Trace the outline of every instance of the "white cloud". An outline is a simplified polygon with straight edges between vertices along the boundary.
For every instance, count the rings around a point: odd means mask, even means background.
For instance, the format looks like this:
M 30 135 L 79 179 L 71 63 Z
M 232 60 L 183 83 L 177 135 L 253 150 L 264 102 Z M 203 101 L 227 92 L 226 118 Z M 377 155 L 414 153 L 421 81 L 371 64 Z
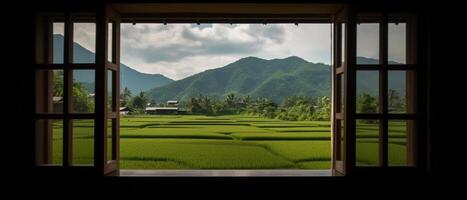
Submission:
M 312 62 L 330 63 L 331 49 L 331 24 L 300 24 L 296 26 L 292 24 L 270 24 L 266 25 L 258 24 L 203 24 L 199 25 L 193 24 L 170 24 L 166 25 L 158 24 L 121 24 L 121 62 L 139 71 L 147 73 L 159 73 L 174 79 L 181 79 L 193 74 L 201 72 L 205 70 L 224 66 L 241 58 L 249 56 L 254 56 L 266 59 L 283 58 L 291 56 L 298 56 Z M 359 25 L 357 40 L 358 44 L 357 49 L 358 55 L 376 59 L 379 55 L 378 51 L 379 39 L 377 25 Z M 389 26 L 390 39 L 389 57 L 396 61 L 405 61 L 405 35 L 405 24 L 400 24 L 396 26 Z M 75 24 L 74 41 L 94 52 L 95 46 L 95 24 Z M 54 33 L 63 34 L 63 23 L 56 23 L 54 27 Z
M 96 43 L 95 39 L 96 37 L 95 33 L 96 27 L 95 23 L 74 23 L 73 32 L 73 41 L 79 44 L 92 52 L 95 52 L 95 47 Z M 64 23 L 53 23 L 53 34 L 57 34 L 64 35 Z
M 299 56 L 310 61 L 329 63 L 330 49 L 330 24 L 305 24 L 297 26 L 290 24 L 270 24 L 265 26 L 261 24 L 240 24 L 236 25 L 224 24 L 212 24 L 199 26 L 191 24 L 170 24 L 166 25 L 158 24 L 122 24 L 122 52 L 122 62 L 140 71 L 148 73 L 161 73 L 171 78 L 178 79 L 213 68 L 221 67 L 241 58 L 249 56 L 255 56 L 267 59 L 282 58 L 294 55 Z

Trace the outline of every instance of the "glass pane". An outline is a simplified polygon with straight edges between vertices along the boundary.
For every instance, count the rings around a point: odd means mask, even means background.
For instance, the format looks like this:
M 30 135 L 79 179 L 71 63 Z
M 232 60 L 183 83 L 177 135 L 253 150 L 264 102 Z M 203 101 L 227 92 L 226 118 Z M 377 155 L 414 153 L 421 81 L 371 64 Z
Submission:
M 379 113 L 379 71 L 357 71 L 357 89 L 356 87 L 357 102 L 356 109 L 357 113 Z
M 73 130 L 72 146 L 73 150 L 72 161 L 73 165 L 93 165 L 94 161 L 94 120 L 88 119 L 82 120 L 73 120 L 72 123 Z
M 113 41 L 112 43 L 113 37 L 113 23 L 108 23 L 108 44 L 107 49 L 108 47 L 107 51 L 108 55 L 107 54 L 108 58 L 108 61 L 112 63 L 113 61 Z
M 108 111 L 111 112 L 115 112 L 115 103 L 113 97 L 114 97 L 113 90 L 113 74 L 114 74 L 112 70 L 108 70 L 107 78 L 108 76 L 107 83 L 107 89 L 108 87 L 107 94 L 107 101 Z
M 96 30 L 96 23 L 74 23 L 73 34 L 73 63 L 95 63 L 95 56 L 96 36 L 95 34 Z
M 414 125 L 413 120 L 389 120 L 388 125 L 388 166 L 408 166 L 408 155 L 410 145 L 408 141 L 408 136 L 412 134 L 412 132 Z
M 64 55 L 64 23 L 62 22 L 55 22 L 52 24 L 53 28 L 53 42 L 52 40 L 53 46 L 53 64 L 63 64 L 64 60 L 63 61 Z
M 107 122 L 107 132 L 106 143 L 107 141 L 106 147 L 107 155 L 106 160 L 108 161 L 113 160 L 112 157 L 113 157 L 112 146 L 113 143 L 112 138 L 113 133 L 112 135 L 113 122 L 116 119 L 108 119 Z
M 37 155 L 42 158 L 38 158 L 39 164 L 45 164 L 62 165 L 63 163 L 63 121 L 61 120 L 41 119 L 36 121 L 35 127 L 36 133 L 36 137 L 37 147 L 36 151 L 43 153 Z M 49 155 L 49 161 L 44 156 Z
M 61 120 L 52 120 L 52 153 L 52 161 L 54 165 L 62 165 L 63 163 L 63 121 Z
M 36 111 L 39 113 L 63 113 L 63 70 L 38 70 L 36 73 L 36 98 L 37 96 L 36 105 Z
M 337 125 L 336 127 L 337 143 L 336 156 L 336 160 L 343 160 L 344 156 L 345 149 L 344 144 L 345 143 L 344 138 L 344 121 L 342 120 L 338 120 L 336 121 Z
M 338 113 L 342 113 L 344 110 L 344 95 L 345 97 L 344 89 L 344 85 L 343 74 L 339 74 L 341 75 L 337 75 L 337 98 L 337 108 L 336 112 Z
M 357 25 L 357 64 L 379 64 L 379 23 L 361 23 Z
M 372 120 L 367 119 L 363 120 L 357 120 L 356 123 L 356 166 L 379 166 L 379 139 L 380 125 L 379 120 Z
M 346 39 L 345 35 L 346 25 L 345 23 L 342 23 L 341 34 L 341 42 L 342 40 L 341 47 L 341 66 L 345 61 L 345 52 L 346 42 L 345 38 Z
M 407 102 L 408 102 L 406 90 L 407 86 L 406 81 L 407 75 L 406 77 L 407 72 L 405 71 L 388 71 L 388 112 L 391 113 L 407 113 Z
M 95 80 L 95 70 L 73 70 L 73 77 L 73 112 L 84 113 L 90 113 L 94 112 L 94 102 Z
M 388 64 L 406 64 L 406 23 L 388 23 Z

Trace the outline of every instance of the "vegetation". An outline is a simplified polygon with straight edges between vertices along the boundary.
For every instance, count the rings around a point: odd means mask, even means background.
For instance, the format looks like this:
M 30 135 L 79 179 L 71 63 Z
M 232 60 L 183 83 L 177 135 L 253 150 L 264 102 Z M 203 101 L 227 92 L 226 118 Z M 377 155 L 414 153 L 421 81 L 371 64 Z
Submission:
M 146 108 L 149 102 L 149 99 L 144 92 L 140 92 L 139 95 L 135 96 L 129 101 L 128 106 L 135 110 L 133 111 L 138 114 L 142 114 L 145 112 L 145 108 Z
M 256 116 L 279 119 L 291 121 L 330 120 L 330 113 L 331 103 L 329 97 L 314 98 L 303 96 L 295 96 L 287 97 L 280 106 L 267 98 L 259 98 L 253 99 L 249 96 L 237 96 L 232 93 L 227 95 L 224 99 L 220 99 L 203 95 L 199 95 L 196 97 L 192 97 L 187 106 L 188 110 L 193 114 L 212 115 L 241 114 L 246 114 Z
M 89 91 L 86 87 L 85 83 L 79 82 L 75 80 L 73 82 L 73 89 L 72 93 L 73 95 L 72 99 L 73 111 L 78 112 L 92 112 L 94 109 L 94 103 L 93 96 L 92 98 Z M 53 95 L 58 97 L 62 97 L 63 95 L 63 90 L 64 86 L 63 81 L 63 71 L 61 70 L 55 70 L 53 73 Z
M 206 116 L 202 115 L 144 115 L 142 116 L 121 116 L 120 162 L 122 169 L 330 169 L 331 163 L 330 121 L 288 121 L 243 115 Z M 73 125 L 73 161 L 77 164 L 93 164 L 93 120 L 74 120 Z M 357 121 L 357 161 L 359 165 L 372 165 L 377 163 L 378 135 L 378 125 Z M 389 126 L 389 163 L 393 165 L 400 165 L 406 162 L 405 158 L 406 152 L 405 123 L 390 121 Z M 53 124 L 54 164 L 61 164 L 61 159 L 63 124 L 58 120 Z
M 223 98 L 232 93 L 236 95 L 249 96 L 254 99 L 264 97 L 278 104 L 282 102 L 285 97 L 296 95 L 323 96 L 330 96 L 330 80 L 331 74 L 329 66 L 321 63 L 312 63 L 298 57 L 294 56 L 282 59 L 275 59 L 267 60 L 254 57 L 246 57 L 223 67 L 205 71 L 160 87 L 155 87 L 148 91 L 148 96 L 157 102 L 165 102 L 169 100 L 190 101 L 192 97 L 202 94 L 214 98 Z

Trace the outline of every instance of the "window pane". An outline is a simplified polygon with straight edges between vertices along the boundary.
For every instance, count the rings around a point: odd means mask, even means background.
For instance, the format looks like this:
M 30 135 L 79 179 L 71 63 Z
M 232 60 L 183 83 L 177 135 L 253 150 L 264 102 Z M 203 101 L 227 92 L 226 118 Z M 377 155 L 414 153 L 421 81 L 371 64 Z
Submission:
M 379 113 L 379 71 L 357 71 L 357 89 L 356 87 L 357 102 L 356 109 L 357 113 Z
M 379 23 L 361 23 L 357 25 L 357 64 L 379 64 Z
M 341 47 L 341 66 L 345 61 L 345 53 L 346 41 L 345 32 L 346 24 L 344 23 L 342 23 L 341 34 L 341 42 L 342 40 Z
M 388 64 L 406 64 L 406 23 L 388 23 Z
M 344 111 L 344 101 L 345 95 L 344 88 L 345 90 L 344 79 L 344 74 L 339 74 L 341 75 L 337 75 L 337 98 L 337 113 L 343 113 Z
M 55 22 L 52 24 L 53 28 L 53 42 L 52 40 L 53 46 L 53 64 L 63 64 L 64 60 L 63 61 L 64 55 L 64 23 L 62 22 Z
M 38 70 L 36 73 L 36 85 L 35 83 L 36 89 L 36 111 L 39 113 L 63 113 L 63 70 Z
M 90 113 L 94 112 L 94 104 L 95 74 L 95 70 L 74 70 L 73 73 L 73 112 L 84 113 Z
M 73 127 L 73 131 L 72 136 L 73 134 L 72 142 L 73 142 L 72 146 L 73 150 L 72 161 L 73 165 L 93 165 L 94 161 L 94 120 L 88 119 L 82 120 L 72 120 Z
M 39 156 L 37 165 L 38 164 L 44 165 L 48 164 L 57 165 L 62 165 L 63 163 L 63 121 L 61 120 L 44 119 L 36 120 L 35 128 L 36 132 L 36 137 L 37 147 L 36 151 L 38 151 L 37 157 Z M 46 160 L 44 156 L 49 155 L 49 160 Z
M 345 151 L 345 149 L 344 142 L 345 144 L 344 137 L 344 121 L 342 120 L 338 120 L 336 121 L 337 125 L 336 131 L 337 137 L 337 143 L 336 156 L 336 160 L 343 160 Z
M 108 161 L 113 160 L 112 157 L 113 157 L 112 146 L 113 143 L 112 138 L 112 129 L 114 125 L 114 122 L 112 122 L 116 119 L 108 119 L 107 122 L 107 134 L 106 143 L 107 141 L 106 147 L 107 155 L 106 160 Z
M 95 33 L 96 29 L 96 23 L 74 23 L 73 34 L 73 63 L 95 63 L 95 53 L 96 37 Z
M 407 76 L 406 77 L 407 72 L 405 71 L 388 71 L 388 112 L 391 113 L 407 113 L 407 102 L 408 102 L 406 90 L 407 86 L 406 80 Z
M 113 91 L 113 78 L 114 80 L 113 74 L 114 74 L 112 70 L 108 70 L 107 77 L 107 89 L 108 87 L 107 94 L 107 101 L 108 111 L 111 112 L 115 112 L 115 103 L 113 97 L 114 96 Z
M 379 139 L 380 125 L 379 120 L 373 120 L 368 119 L 364 120 L 357 120 L 356 123 L 356 166 L 379 166 L 379 146 L 380 144 Z
M 107 49 L 108 56 L 107 54 L 108 58 L 108 61 L 112 63 L 113 61 L 113 41 L 112 43 L 113 37 L 113 23 L 108 23 L 108 47 L 107 45 L 108 51 Z
M 411 146 L 409 136 L 413 134 L 414 120 L 390 120 L 388 123 L 388 166 L 406 166 L 410 165 L 408 161 L 409 161 L 409 154 L 411 150 Z

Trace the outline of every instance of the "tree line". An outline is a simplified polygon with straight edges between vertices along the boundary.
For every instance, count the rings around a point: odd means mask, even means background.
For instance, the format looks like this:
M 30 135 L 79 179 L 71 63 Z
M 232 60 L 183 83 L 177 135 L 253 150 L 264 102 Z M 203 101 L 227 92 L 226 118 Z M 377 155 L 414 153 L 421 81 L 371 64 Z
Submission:
M 293 121 L 324 120 L 330 120 L 331 112 L 331 101 L 329 97 L 325 96 L 319 97 L 301 96 L 299 95 L 287 97 L 279 104 L 267 98 L 263 97 L 253 98 L 247 95 L 242 96 L 231 93 L 222 98 L 213 97 L 200 94 L 191 98 L 186 102 L 180 102 L 179 107 L 186 109 L 189 114 L 212 115 L 245 114 L 256 116 Z M 126 106 L 132 108 L 136 114 L 144 114 L 144 111 L 148 104 L 155 105 L 158 103 L 153 101 L 142 91 L 137 95 L 133 96 L 131 92 L 128 88 L 124 88 L 121 94 L 121 106 Z M 377 113 L 379 108 L 378 101 L 376 97 L 368 93 L 362 93 L 357 98 L 357 112 L 362 113 Z M 388 90 L 388 106 L 391 112 L 399 113 L 405 111 L 405 98 L 400 95 L 400 93 L 394 90 Z M 164 103 L 159 102 L 158 106 L 164 106 Z

